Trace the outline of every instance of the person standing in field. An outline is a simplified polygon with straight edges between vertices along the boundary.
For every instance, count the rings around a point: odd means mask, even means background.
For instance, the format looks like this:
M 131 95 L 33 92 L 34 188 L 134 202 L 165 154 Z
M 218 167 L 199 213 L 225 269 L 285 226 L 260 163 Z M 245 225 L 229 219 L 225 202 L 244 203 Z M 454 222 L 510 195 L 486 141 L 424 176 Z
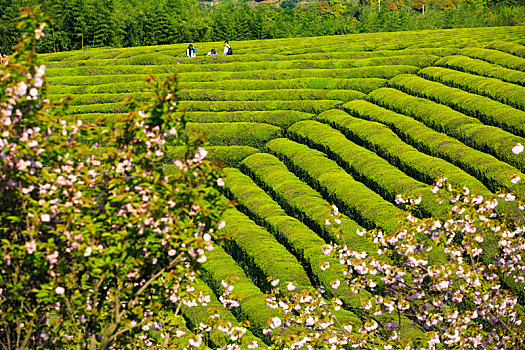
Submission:
M 196 57 L 196 52 L 197 50 L 192 46 L 194 45 L 190 44 L 187 49 L 186 52 L 187 57 Z
M 228 41 L 225 41 L 225 44 L 224 51 L 223 55 L 232 55 L 233 53 L 233 52 L 229 44 L 228 45 Z

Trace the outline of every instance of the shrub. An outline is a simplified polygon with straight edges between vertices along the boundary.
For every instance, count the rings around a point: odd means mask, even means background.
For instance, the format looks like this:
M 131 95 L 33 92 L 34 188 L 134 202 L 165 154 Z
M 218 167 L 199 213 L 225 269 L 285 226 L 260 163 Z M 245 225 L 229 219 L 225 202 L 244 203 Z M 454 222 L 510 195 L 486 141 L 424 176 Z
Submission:
M 369 94 L 367 98 L 371 101 L 400 113 L 406 114 L 424 123 L 437 131 L 442 132 L 454 137 L 468 145 L 481 151 L 489 153 L 501 160 L 517 167 L 521 170 L 525 169 L 525 157 L 521 156 L 515 157 L 511 150 L 514 145 L 518 143 L 525 144 L 525 139 L 515 136 L 510 133 L 495 127 L 485 125 L 475 118 L 468 117 L 447 107 L 425 99 L 414 97 L 397 90 L 389 88 L 381 88 Z
M 462 89 L 462 90 L 482 95 L 522 110 L 525 110 L 525 87 L 504 82 L 498 79 L 482 77 L 445 68 L 435 67 L 428 67 L 421 70 L 418 74 L 424 78 L 440 82 L 446 85 Z
M 344 109 L 349 113 L 363 119 L 379 122 L 388 126 L 404 141 L 422 152 L 445 160 L 457 166 L 478 179 L 494 193 L 500 188 L 504 188 L 520 193 L 525 193 L 524 185 L 519 183 L 515 184 L 509 180 L 508 174 L 521 174 L 518 169 L 489 155 L 467 145 L 450 136 L 435 131 L 424 124 L 409 117 L 378 106 L 366 101 L 353 101 L 344 105 Z
M 260 151 L 258 149 L 248 146 L 209 146 L 205 148 L 209 152 L 208 154 L 209 158 L 213 161 L 228 167 L 236 167 L 247 157 Z M 178 159 L 183 159 L 186 149 L 182 146 L 178 146 L 174 147 L 168 147 L 165 153 L 164 163 L 166 163 L 165 168 L 168 173 L 176 170 L 176 166 L 171 163 Z
M 315 114 L 291 110 L 269 110 L 265 111 L 242 111 L 220 112 L 190 112 L 186 114 L 189 121 L 201 123 L 220 122 L 229 123 L 242 122 L 263 123 L 277 126 L 281 128 L 285 129 L 296 122 L 302 120 L 310 119 L 314 117 Z
M 120 120 L 114 132 L 106 133 L 105 152 L 95 155 L 76 140 L 84 127 L 69 121 L 65 108 L 46 103 L 43 82 L 44 66 L 40 66 L 33 50 L 41 33 L 35 14 L 27 9 L 22 27 L 26 34 L 6 68 L 0 71 L 2 77 L 0 93 L 2 140 L 0 192 L 3 196 L 0 204 L 1 268 L 0 340 L 5 347 L 32 348 L 102 348 L 141 346 L 150 341 L 150 335 L 140 334 L 155 323 L 165 338 L 176 337 L 178 308 L 193 299 L 194 293 L 187 290 L 198 264 L 206 260 L 205 253 L 211 246 L 204 233 L 212 232 L 216 239 L 221 240 L 221 231 L 215 231 L 224 207 L 217 189 L 221 172 L 205 160 L 200 138 L 188 136 L 183 116 L 176 111 L 176 79 L 172 78 L 163 83 L 152 82 L 157 95 L 146 108 L 131 99 L 126 103 L 131 112 Z M 178 172 L 168 175 L 163 171 L 164 138 L 166 134 L 179 135 L 178 144 L 188 146 Z
M 413 75 L 400 75 L 390 80 L 389 85 L 403 91 L 416 96 L 426 98 L 451 107 L 460 112 L 478 119 L 485 124 L 489 125 L 496 126 L 519 136 L 525 136 L 525 112 L 495 101 L 489 98 L 470 93 L 435 82 L 430 81 Z
M 520 44 L 506 41 L 501 41 L 497 40 L 499 41 L 494 41 L 488 44 L 487 48 L 501 51 L 525 58 L 525 46 Z
M 402 215 L 403 211 L 392 205 L 361 183 L 355 180 L 333 161 L 328 159 L 325 154 L 318 151 L 312 150 L 305 146 L 286 139 L 275 139 L 267 144 L 267 149 L 281 159 L 293 172 L 298 174 L 312 186 L 328 197 L 332 201 L 345 213 L 352 216 L 359 223 L 366 227 L 379 227 L 385 230 L 395 230 Z
M 463 56 L 448 56 L 450 57 L 445 57 L 435 62 L 435 65 L 458 70 L 479 75 L 490 77 L 502 80 L 507 82 L 525 86 L 525 72 L 518 71 L 502 67 L 498 65 L 489 63 L 484 61 Z
M 468 56 L 474 58 L 480 59 L 512 69 L 520 71 L 525 71 L 525 58 L 518 57 L 504 52 L 487 49 L 479 48 L 475 48 L 467 47 L 459 52 L 460 55 Z
M 401 193 L 410 193 L 415 197 L 420 196 L 428 198 L 417 207 L 422 212 L 415 212 L 420 216 L 441 216 L 444 207 L 437 205 L 436 199 L 426 185 L 412 178 L 374 153 L 348 140 L 343 134 L 327 125 L 316 121 L 303 121 L 295 124 L 287 130 L 287 135 L 291 140 L 305 144 L 326 154 L 356 179 L 387 200 L 398 205 L 404 205 L 398 201 L 397 195 Z

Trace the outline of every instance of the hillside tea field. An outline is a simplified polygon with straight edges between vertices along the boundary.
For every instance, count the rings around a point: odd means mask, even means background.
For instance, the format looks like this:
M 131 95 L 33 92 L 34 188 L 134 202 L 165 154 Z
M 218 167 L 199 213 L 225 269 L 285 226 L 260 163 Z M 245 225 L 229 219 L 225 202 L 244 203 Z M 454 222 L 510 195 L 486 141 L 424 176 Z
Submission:
M 225 318 L 250 321 L 252 335 L 262 338 L 266 321 L 276 314 L 266 306 L 263 293 L 271 289 L 267 277 L 296 283 L 299 289 L 311 286 L 328 285 L 339 276 L 335 268 L 323 272 L 318 264 L 328 260 L 320 248 L 327 241 L 346 242 L 351 248 L 377 255 L 376 248 L 368 238 L 357 234 L 357 230 L 376 228 L 391 231 L 396 229 L 404 212 L 395 199 L 399 193 L 423 194 L 423 201 L 413 214 L 420 217 L 440 216 L 446 208 L 436 203 L 436 197 L 428 187 L 436 178 L 445 176 L 454 184 L 467 186 L 474 192 L 489 197 L 502 187 L 525 196 L 524 183 L 512 184 L 508 175 L 516 173 L 525 179 L 525 153 L 514 155 L 511 148 L 518 143 L 525 144 L 525 26 L 431 31 L 366 34 L 329 37 L 233 42 L 234 56 L 204 56 L 212 48 L 222 52 L 221 43 L 199 43 L 197 59 L 184 57 L 186 45 L 175 45 L 120 49 L 102 49 L 44 55 L 51 100 L 72 96 L 71 108 L 86 123 L 94 125 L 93 134 L 86 142 L 97 142 L 96 127 L 127 112 L 122 101 L 128 94 L 145 102 L 153 96 L 144 80 L 149 73 L 160 78 L 172 73 L 179 73 L 181 106 L 186 110 L 193 129 L 208 136 L 210 156 L 225 163 L 227 175 L 224 195 L 238 204 L 225 212 L 226 230 L 233 239 L 209 253 L 200 284 L 212 294 L 221 295 L 221 281 L 233 275 L 238 278 L 235 289 L 242 298 L 241 307 L 232 314 L 221 306 Z M 340 237 L 336 237 L 325 222 L 333 202 L 343 214 Z M 334 291 L 344 302 L 347 309 L 358 305 L 367 294 L 355 295 L 346 284 Z M 190 329 L 207 317 L 205 309 L 183 309 Z M 417 335 L 419 330 L 403 319 L 405 335 Z M 166 158 L 167 165 L 183 151 L 173 147 Z M 344 311 L 341 317 L 356 318 L 350 311 Z M 514 211 L 512 205 L 502 204 L 505 210 Z M 212 300 L 212 306 L 220 306 L 219 300 Z M 520 288 L 509 281 L 508 288 Z

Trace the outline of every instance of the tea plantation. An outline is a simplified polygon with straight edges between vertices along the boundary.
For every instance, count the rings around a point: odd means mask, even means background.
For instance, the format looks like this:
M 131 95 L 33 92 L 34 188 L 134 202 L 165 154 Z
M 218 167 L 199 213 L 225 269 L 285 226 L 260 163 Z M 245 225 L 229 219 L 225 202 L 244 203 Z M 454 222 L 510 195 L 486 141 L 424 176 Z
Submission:
M 395 202 L 396 195 L 402 193 L 422 194 L 424 199 L 414 215 L 422 217 L 440 216 L 444 209 L 427 186 L 444 175 L 454 184 L 467 186 L 474 192 L 488 197 L 503 187 L 525 196 L 524 183 L 512 184 L 508 175 L 516 173 L 525 179 L 525 153 L 514 155 L 511 150 L 516 143 L 525 144 L 525 27 L 498 27 L 492 28 L 365 34 L 329 37 L 233 42 L 234 56 L 205 56 L 213 48 L 222 53 L 222 43 L 199 43 L 197 58 L 185 57 L 186 44 L 120 49 L 101 49 L 44 55 L 51 100 L 72 96 L 71 108 L 84 122 L 93 125 L 93 137 L 85 142 L 95 142 L 97 126 L 110 122 L 127 111 L 122 101 L 128 94 L 146 102 L 153 96 L 143 79 L 150 74 L 162 77 L 172 73 L 179 73 L 181 106 L 186 110 L 193 129 L 208 136 L 210 156 L 222 162 L 228 168 L 223 195 L 237 203 L 225 212 L 226 230 L 232 239 L 208 254 L 201 283 L 212 294 L 221 295 L 221 281 L 233 275 L 238 278 L 235 289 L 242 297 L 241 307 L 232 314 L 223 308 L 224 317 L 250 321 L 252 335 L 264 339 L 262 330 L 275 311 L 265 306 L 263 293 L 271 288 L 266 277 L 295 282 L 299 288 L 330 284 L 332 279 L 339 278 L 336 269 L 321 271 L 319 263 L 329 261 L 320 248 L 325 242 L 336 241 L 375 255 L 377 250 L 367 237 L 358 235 L 355 230 L 378 228 L 395 231 L 404 212 Z M 333 202 L 344 213 L 340 238 L 324 223 Z M 335 291 L 348 308 L 368 296 L 352 294 L 350 286 L 343 285 Z M 184 309 L 189 329 L 207 317 L 207 311 L 200 309 Z M 166 164 L 177 158 L 182 150 L 172 147 L 166 159 Z M 417 334 L 418 330 L 405 321 L 404 334 Z M 342 317 L 357 317 L 348 311 Z

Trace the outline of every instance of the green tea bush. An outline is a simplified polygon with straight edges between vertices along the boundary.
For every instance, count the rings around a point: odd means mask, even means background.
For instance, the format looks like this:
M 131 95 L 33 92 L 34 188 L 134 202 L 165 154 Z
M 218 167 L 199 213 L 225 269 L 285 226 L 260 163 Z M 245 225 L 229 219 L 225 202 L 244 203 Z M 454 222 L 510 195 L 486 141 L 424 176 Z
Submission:
M 261 226 L 265 227 L 271 233 L 302 263 L 308 273 L 317 285 L 331 285 L 331 279 L 342 278 L 336 270 L 326 273 L 318 266 L 327 259 L 320 249 L 326 242 L 306 226 L 298 220 L 287 215 L 283 209 L 248 177 L 236 169 L 231 168 L 226 170 L 228 180 L 224 188 L 229 198 L 237 202 L 237 207 Z M 345 287 L 335 293 L 349 306 L 355 306 L 359 296 L 351 292 L 349 287 Z
M 262 333 L 267 321 L 281 314 L 267 307 L 265 302 L 266 298 L 265 294 L 252 281 L 234 259 L 219 246 L 214 246 L 214 250 L 207 253 L 208 260 L 202 264 L 202 278 L 215 294 L 221 296 L 224 292 L 226 287 L 222 282 L 230 280 L 234 277 L 235 285 L 235 291 L 239 297 L 239 306 L 231 308 L 232 313 L 239 319 L 249 320 L 250 324 L 250 330 L 258 337 L 268 342 L 270 340 Z
M 516 168 L 488 154 L 468 146 L 454 138 L 442 133 L 435 131 L 424 124 L 412 118 L 378 106 L 369 102 L 360 100 L 351 102 L 344 105 L 344 109 L 350 114 L 363 119 L 385 124 L 405 142 L 411 145 L 420 151 L 435 157 L 441 158 L 457 166 L 480 181 L 494 193 L 500 188 L 504 188 L 510 191 L 514 191 L 520 194 L 525 194 L 525 187 L 519 183 L 511 183 L 508 174 L 518 174 L 523 177 L 521 172 Z
M 327 109 L 337 108 L 341 107 L 344 103 L 343 101 L 331 100 L 280 100 L 272 101 L 267 101 L 182 101 L 183 108 L 190 113 L 200 111 L 211 112 L 252 111 L 293 110 L 308 113 L 317 114 Z M 81 106 L 72 109 L 77 113 L 94 112 L 101 112 L 100 108 L 109 111 L 119 108 L 117 105 L 113 106 L 109 105 L 97 105 L 101 107 L 88 108 L 91 106 Z
M 322 89 L 355 90 L 366 93 L 384 85 L 386 83 L 386 79 L 374 78 L 334 79 L 326 78 L 303 78 L 299 79 L 273 80 L 266 80 L 244 79 L 219 81 L 201 82 L 186 82 L 179 84 L 181 90 L 195 90 L 200 89 L 237 91 L 250 90 L 294 89 Z M 147 91 L 151 88 L 141 80 L 136 82 L 116 83 L 101 84 L 90 86 L 83 85 L 77 86 L 69 86 L 65 85 L 53 86 L 47 91 L 51 94 L 78 94 L 111 93 L 133 93 Z
M 220 315 L 220 319 L 231 322 L 233 324 L 237 324 L 238 322 L 230 309 L 223 307 L 223 305 L 214 294 L 213 290 L 200 280 L 197 279 L 193 287 L 205 296 L 207 301 L 206 306 L 189 307 L 183 304 L 181 307 L 181 312 L 188 324 L 194 329 L 198 329 L 204 324 L 208 324 L 211 312 L 216 312 Z M 208 336 L 208 345 L 217 348 L 222 346 L 226 346 L 231 343 L 231 338 L 221 332 L 210 332 Z M 263 341 L 252 334 L 250 330 L 247 330 L 243 337 L 249 343 L 255 341 L 259 344 L 263 344 Z M 171 344 L 169 345 L 184 346 L 183 341 L 179 344 Z
M 296 255 L 308 272 L 317 283 L 324 286 L 329 286 L 333 280 L 343 277 L 336 267 L 331 271 L 325 268 L 327 262 L 332 266 L 337 266 L 337 259 L 327 259 L 320 248 L 326 243 L 312 231 L 298 220 L 286 215 L 282 208 L 276 203 L 248 177 L 236 169 L 227 169 L 227 177 L 229 181 L 225 188 L 230 197 L 238 202 L 240 207 L 254 217 L 254 221 L 258 222 L 275 235 L 277 239 Z M 330 296 L 336 296 L 342 300 L 347 307 L 356 308 L 362 298 L 370 298 L 370 294 L 364 290 L 359 293 L 353 293 L 351 286 L 342 285 L 338 290 L 328 291 Z M 346 316 L 348 322 L 359 323 L 360 319 L 349 313 Z M 408 321 L 404 331 L 414 332 Z
M 318 69 L 342 69 L 358 67 L 389 65 L 411 65 L 421 67 L 429 66 L 439 58 L 438 56 L 428 55 L 401 55 L 403 56 L 384 57 L 360 59 L 355 60 L 343 59 L 322 61 L 318 60 L 298 60 L 263 62 L 241 62 L 207 65 L 179 64 L 171 65 L 167 64 L 161 65 L 130 65 L 98 66 L 88 66 L 72 68 L 49 68 L 51 76 L 79 76 L 102 75 L 129 74 L 151 74 L 174 73 L 203 72 L 240 72 L 258 70 Z
M 281 286 L 285 287 L 285 281 L 294 281 L 300 291 L 311 285 L 310 281 L 299 261 L 282 245 L 278 242 L 274 236 L 263 228 L 259 226 L 245 215 L 234 208 L 229 208 L 224 212 L 223 219 L 228 223 L 224 230 L 232 239 L 225 241 L 221 245 L 243 268 L 250 277 L 253 282 L 266 292 L 270 291 L 272 287 L 267 278 L 273 276 L 279 276 L 283 281 Z
M 248 146 L 260 149 L 269 141 L 281 136 L 281 129 L 275 126 L 266 124 L 238 122 L 239 123 L 188 123 L 188 129 L 200 135 L 205 135 L 207 140 L 211 145 L 218 146 L 229 146 L 233 145 L 242 146 Z M 168 137 L 168 144 L 172 140 Z
M 181 92 L 181 100 L 188 101 L 254 101 L 305 100 L 311 101 L 320 100 L 336 100 L 346 102 L 356 99 L 364 98 L 365 94 L 357 91 L 347 90 L 334 90 L 312 89 L 286 89 L 264 90 L 249 90 L 235 91 L 212 89 L 203 90 L 201 89 L 189 89 Z
M 525 46 L 520 44 L 511 42 L 503 41 L 493 41 L 487 45 L 487 48 L 502 51 L 508 53 L 525 58 Z
M 314 114 L 291 110 L 269 110 L 265 111 L 242 111 L 220 112 L 191 112 L 187 113 L 188 121 L 199 123 L 208 123 L 212 122 L 223 123 L 247 122 L 256 123 L 263 123 L 277 126 L 281 128 L 285 129 L 296 122 L 302 120 L 312 119 L 315 115 Z
M 418 67 L 407 65 L 381 66 L 363 67 L 343 69 L 296 69 L 274 70 L 261 70 L 238 72 L 215 72 L 212 74 L 205 72 L 183 73 L 179 74 L 179 84 L 203 82 L 224 82 L 243 79 L 263 81 L 268 80 L 279 80 L 305 78 L 325 78 L 342 79 L 365 78 L 380 78 L 389 79 L 399 74 L 408 73 L 415 73 L 420 70 Z M 78 76 L 56 75 L 48 74 L 48 82 L 53 86 L 57 85 L 72 86 L 87 86 L 96 90 L 96 85 L 118 83 L 126 83 L 133 82 L 142 83 L 148 74 L 146 71 L 141 74 L 135 74 L 131 73 L 125 74 Z M 165 73 L 157 73 L 156 77 L 163 78 L 169 75 Z
M 416 96 L 425 98 L 448 106 L 464 114 L 478 119 L 485 124 L 495 126 L 519 136 L 525 136 L 525 112 L 511 107 L 486 97 L 466 92 L 456 88 L 449 87 L 440 83 L 434 82 L 412 75 L 400 75 L 390 80 L 389 85 L 400 90 Z
M 367 101 L 360 104 L 345 104 L 345 108 L 361 118 L 356 118 L 341 110 L 330 110 L 319 115 L 316 119 L 333 127 L 341 132 L 350 140 L 374 152 L 410 176 L 429 185 L 434 183 L 436 178 L 442 178 L 446 175 L 450 182 L 455 185 L 465 185 L 474 192 L 485 196 L 493 195 L 481 182 L 458 167 L 438 157 L 425 154 L 404 141 L 393 131 L 388 126 L 388 119 L 380 117 L 382 113 L 381 108 L 370 104 L 366 110 Z M 382 123 L 367 120 L 362 118 L 374 119 L 368 115 L 374 115 L 376 120 L 382 120 Z M 394 112 L 383 110 L 385 115 L 389 112 L 394 116 Z M 402 119 L 400 115 L 400 125 Z
M 461 141 L 470 146 L 479 150 L 493 155 L 503 161 L 515 166 L 522 171 L 525 169 L 525 157 L 521 156 L 516 157 L 511 151 L 513 146 L 518 143 L 525 144 L 525 139 L 514 135 L 495 127 L 485 125 L 475 118 L 469 117 L 446 106 L 424 99 L 408 95 L 398 90 L 387 88 L 381 88 L 374 91 L 367 96 L 367 99 L 382 106 L 403 114 L 408 115 L 415 119 L 424 123 L 439 132 L 443 132 Z
M 282 160 L 293 172 L 298 174 L 312 186 L 336 204 L 343 212 L 347 213 L 359 223 L 366 227 L 378 227 L 387 231 L 396 229 L 404 211 L 397 208 L 361 183 L 355 180 L 333 161 L 327 158 L 325 154 L 289 140 L 285 139 L 274 139 L 267 144 L 268 150 Z
M 506 68 L 480 60 L 462 56 L 448 56 L 450 57 L 445 57 L 435 62 L 435 65 L 447 68 L 454 69 L 465 72 L 498 79 L 523 86 L 525 86 L 525 72 L 522 72 Z
M 421 70 L 418 74 L 427 79 L 437 81 L 446 85 L 488 97 L 492 99 L 525 111 L 525 87 L 504 82 L 498 79 L 482 77 L 445 68 L 437 67 L 428 67 Z
M 287 168 L 279 159 L 272 155 L 265 153 L 259 153 L 248 157 L 242 162 L 239 167 L 242 172 L 249 175 L 253 179 L 255 183 L 270 195 L 286 212 L 290 217 L 294 217 L 305 223 L 310 229 L 318 233 L 325 241 L 344 242 L 349 242 L 349 244 L 355 244 L 360 247 L 366 246 L 366 242 L 356 235 L 356 231 L 360 231 L 364 229 L 354 221 L 343 215 L 341 219 L 342 223 L 342 231 L 340 237 L 335 236 L 330 228 L 326 226 L 326 217 L 329 212 L 330 204 L 320 194 L 298 178 L 294 173 L 290 172 Z
M 475 58 L 480 59 L 512 69 L 520 71 L 525 71 L 525 58 L 518 57 L 504 52 L 493 50 L 488 49 L 471 47 L 468 47 L 458 52 L 458 54 Z
M 435 197 L 425 184 L 412 178 L 373 152 L 356 144 L 349 140 L 339 131 L 317 121 L 310 120 L 296 123 L 287 130 L 287 135 L 291 140 L 302 143 L 312 148 L 319 150 L 335 161 L 357 180 L 361 182 L 390 202 L 395 203 L 404 207 L 403 203 L 398 202 L 398 194 L 406 193 L 416 197 L 420 196 L 424 199 L 417 208 L 416 215 L 427 217 L 432 216 L 436 217 L 443 214 L 443 206 L 438 205 Z

